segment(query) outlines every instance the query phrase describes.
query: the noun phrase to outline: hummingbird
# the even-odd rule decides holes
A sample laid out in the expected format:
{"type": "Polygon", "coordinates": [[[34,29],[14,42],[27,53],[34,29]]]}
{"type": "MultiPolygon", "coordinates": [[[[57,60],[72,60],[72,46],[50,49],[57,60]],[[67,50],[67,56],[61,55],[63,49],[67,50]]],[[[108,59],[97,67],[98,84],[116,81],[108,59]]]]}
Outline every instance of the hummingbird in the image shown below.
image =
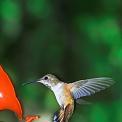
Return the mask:
{"type": "Polygon", "coordinates": [[[38,81],[24,83],[24,85],[32,83],[38,82],[44,85],[49,88],[53,92],[60,107],[60,109],[55,113],[54,114],[53,118],[53,122],[68,122],[69,119],[72,115],[73,114],[75,101],[77,102],[80,98],[81,99],[81,103],[85,100],[83,100],[81,98],[85,96],[91,96],[91,95],[96,93],[100,91],[105,89],[113,84],[115,82],[111,79],[113,78],[106,77],[94,78],[82,80],[80,80],[70,83],[66,83],[58,79],[55,75],[49,74],[48,74],[37,80],[38,81]]]}

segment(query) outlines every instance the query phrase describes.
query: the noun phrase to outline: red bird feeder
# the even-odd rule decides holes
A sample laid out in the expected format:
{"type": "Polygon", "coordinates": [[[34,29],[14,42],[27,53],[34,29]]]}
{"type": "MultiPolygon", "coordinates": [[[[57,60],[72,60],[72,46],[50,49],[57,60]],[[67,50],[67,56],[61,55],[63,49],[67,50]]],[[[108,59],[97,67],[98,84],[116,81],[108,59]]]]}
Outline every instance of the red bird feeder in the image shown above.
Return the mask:
{"type": "MultiPolygon", "coordinates": [[[[16,113],[17,115],[19,120],[22,120],[23,118],[23,113],[21,105],[17,97],[13,86],[9,77],[5,71],[3,69],[1,65],[0,67],[0,110],[4,110],[7,109],[12,111],[16,113]]],[[[32,122],[30,121],[40,118],[37,116],[27,116],[26,118],[25,116],[25,121],[28,122],[32,122]]]]}

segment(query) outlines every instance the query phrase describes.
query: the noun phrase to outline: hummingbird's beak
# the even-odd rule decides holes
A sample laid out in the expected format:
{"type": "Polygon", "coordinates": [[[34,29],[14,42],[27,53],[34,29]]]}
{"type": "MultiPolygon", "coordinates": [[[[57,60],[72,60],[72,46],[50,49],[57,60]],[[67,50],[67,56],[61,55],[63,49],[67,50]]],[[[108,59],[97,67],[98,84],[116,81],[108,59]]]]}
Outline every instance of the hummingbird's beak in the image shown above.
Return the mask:
{"type": "Polygon", "coordinates": [[[43,80],[39,79],[36,81],[32,81],[23,83],[22,85],[24,86],[29,84],[36,83],[41,81],[43,80]]]}
{"type": "Polygon", "coordinates": [[[36,83],[36,81],[30,81],[32,82],[28,82],[21,84],[24,86],[29,84],[36,83]]]}

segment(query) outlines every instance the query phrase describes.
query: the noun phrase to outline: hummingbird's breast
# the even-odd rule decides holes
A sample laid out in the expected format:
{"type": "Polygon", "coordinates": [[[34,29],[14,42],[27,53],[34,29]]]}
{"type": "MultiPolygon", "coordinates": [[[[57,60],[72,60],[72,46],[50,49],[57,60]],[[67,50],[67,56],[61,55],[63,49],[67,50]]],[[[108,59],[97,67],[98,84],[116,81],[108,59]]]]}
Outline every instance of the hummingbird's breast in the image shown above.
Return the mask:
{"type": "Polygon", "coordinates": [[[58,102],[61,107],[65,107],[69,104],[70,104],[74,105],[74,101],[69,88],[68,88],[66,83],[59,83],[51,89],[53,90],[53,91],[58,102]]]}

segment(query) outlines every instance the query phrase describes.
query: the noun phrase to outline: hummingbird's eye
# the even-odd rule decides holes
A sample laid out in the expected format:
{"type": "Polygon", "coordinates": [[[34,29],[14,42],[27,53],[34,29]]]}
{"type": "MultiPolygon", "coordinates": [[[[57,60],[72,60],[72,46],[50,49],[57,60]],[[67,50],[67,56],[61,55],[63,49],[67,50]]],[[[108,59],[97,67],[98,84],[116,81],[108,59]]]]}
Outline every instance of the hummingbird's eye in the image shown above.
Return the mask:
{"type": "Polygon", "coordinates": [[[48,80],[48,77],[46,76],[45,75],[44,80],[48,80]]]}

